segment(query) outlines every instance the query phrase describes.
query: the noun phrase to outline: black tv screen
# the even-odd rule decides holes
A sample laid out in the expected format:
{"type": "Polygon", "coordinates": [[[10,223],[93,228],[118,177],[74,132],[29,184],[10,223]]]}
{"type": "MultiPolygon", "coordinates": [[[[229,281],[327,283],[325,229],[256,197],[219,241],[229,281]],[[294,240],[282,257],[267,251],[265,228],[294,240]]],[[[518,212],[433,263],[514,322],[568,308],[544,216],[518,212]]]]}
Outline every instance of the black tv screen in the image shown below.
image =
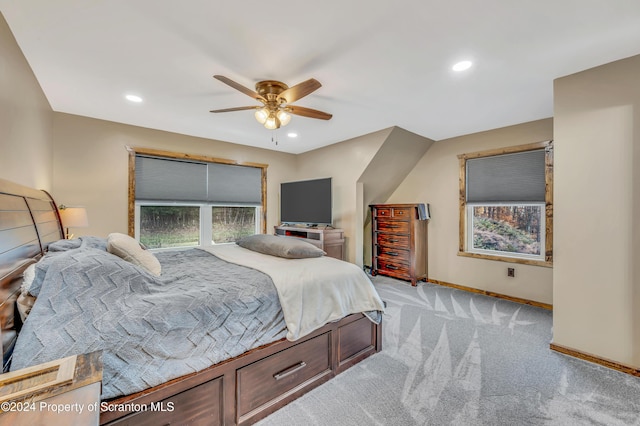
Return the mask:
{"type": "Polygon", "coordinates": [[[318,179],[283,183],[281,185],[281,222],[313,225],[322,224],[332,224],[332,191],[331,178],[318,179]]]}

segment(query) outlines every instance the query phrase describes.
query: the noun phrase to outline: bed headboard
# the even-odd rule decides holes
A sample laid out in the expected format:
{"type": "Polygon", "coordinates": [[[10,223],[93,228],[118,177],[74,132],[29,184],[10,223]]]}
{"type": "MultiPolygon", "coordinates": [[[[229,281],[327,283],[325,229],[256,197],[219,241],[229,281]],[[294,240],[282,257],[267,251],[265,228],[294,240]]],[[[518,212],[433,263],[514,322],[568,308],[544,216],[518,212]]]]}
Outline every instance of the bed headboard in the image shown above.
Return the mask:
{"type": "Polygon", "coordinates": [[[32,263],[36,262],[46,251],[49,243],[65,237],[57,207],[53,199],[46,191],[29,188],[0,178],[0,328],[3,359],[3,372],[8,363],[20,326],[16,308],[16,300],[19,293],[23,272],[32,263]]]}

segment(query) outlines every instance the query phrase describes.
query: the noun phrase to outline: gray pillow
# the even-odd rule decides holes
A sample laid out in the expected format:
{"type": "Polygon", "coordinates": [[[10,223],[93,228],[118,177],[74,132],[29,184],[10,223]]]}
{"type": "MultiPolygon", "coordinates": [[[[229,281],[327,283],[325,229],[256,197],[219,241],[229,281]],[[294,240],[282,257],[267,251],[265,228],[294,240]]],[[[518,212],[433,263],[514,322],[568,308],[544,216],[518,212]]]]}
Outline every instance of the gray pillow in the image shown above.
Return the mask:
{"type": "Polygon", "coordinates": [[[246,237],[236,243],[244,248],[261,253],[284,258],[295,259],[319,257],[327,254],[324,251],[312,244],[298,238],[262,234],[258,234],[246,237]]]}

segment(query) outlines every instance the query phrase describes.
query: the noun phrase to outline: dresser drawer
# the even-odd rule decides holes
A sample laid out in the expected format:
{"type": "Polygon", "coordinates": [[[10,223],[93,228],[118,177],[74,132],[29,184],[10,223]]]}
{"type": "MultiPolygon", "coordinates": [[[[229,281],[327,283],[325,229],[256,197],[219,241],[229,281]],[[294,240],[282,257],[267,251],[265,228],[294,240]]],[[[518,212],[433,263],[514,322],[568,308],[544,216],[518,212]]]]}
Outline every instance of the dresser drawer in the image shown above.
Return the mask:
{"type": "Polygon", "coordinates": [[[401,263],[407,265],[409,264],[409,258],[410,258],[408,250],[385,246],[377,246],[377,255],[386,260],[396,263],[401,263]]]}
{"type": "Polygon", "coordinates": [[[376,233],[376,242],[378,245],[382,245],[398,247],[409,247],[409,235],[398,235],[390,233],[376,233]]]}
{"type": "Polygon", "coordinates": [[[238,394],[240,397],[238,401],[238,417],[243,416],[270,401],[274,395],[282,395],[315,377],[325,372],[330,373],[330,345],[329,335],[325,333],[288,349],[252,364],[238,370],[237,377],[238,394]],[[286,356],[287,351],[292,355],[286,356]]]}
{"type": "Polygon", "coordinates": [[[386,259],[382,258],[377,258],[376,262],[378,273],[388,274],[394,276],[410,276],[410,271],[408,266],[404,264],[386,259]]]}
{"type": "Polygon", "coordinates": [[[379,231],[388,232],[409,233],[410,226],[409,222],[402,221],[382,220],[377,220],[376,223],[376,230],[379,231]]]}
{"type": "Polygon", "coordinates": [[[411,217],[412,208],[408,207],[381,207],[376,209],[376,218],[387,218],[393,220],[404,220],[409,221],[411,217]]]}
{"type": "Polygon", "coordinates": [[[409,207],[396,207],[392,208],[392,218],[396,220],[404,220],[409,221],[411,218],[411,214],[414,209],[409,207]]]}
{"type": "Polygon", "coordinates": [[[224,423],[222,416],[223,397],[222,386],[223,377],[219,377],[210,381],[161,401],[146,406],[145,410],[108,423],[108,426],[154,426],[158,425],[183,424],[207,426],[220,425],[224,423]]]}
{"type": "Polygon", "coordinates": [[[384,208],[378,208],[375,210],[375,214],[377,218],[388,218],[392,217],[392,208],[382,207],[384,208]]]}

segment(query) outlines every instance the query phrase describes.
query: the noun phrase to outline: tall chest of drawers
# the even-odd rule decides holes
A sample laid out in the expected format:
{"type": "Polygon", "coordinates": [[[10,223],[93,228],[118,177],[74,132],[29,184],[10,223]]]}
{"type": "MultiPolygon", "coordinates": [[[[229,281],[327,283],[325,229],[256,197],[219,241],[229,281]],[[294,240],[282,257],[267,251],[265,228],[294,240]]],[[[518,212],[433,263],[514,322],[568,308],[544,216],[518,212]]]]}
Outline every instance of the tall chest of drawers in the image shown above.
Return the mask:
{"type": "Polygon", "coordinates": [[[414,287],[419,280],[427,279],[427,226],[428,222],[424,204],[370,204],[372,221],[372,259],[371,272],[373,276],[379,274],[410,281],[414,287]]]}

